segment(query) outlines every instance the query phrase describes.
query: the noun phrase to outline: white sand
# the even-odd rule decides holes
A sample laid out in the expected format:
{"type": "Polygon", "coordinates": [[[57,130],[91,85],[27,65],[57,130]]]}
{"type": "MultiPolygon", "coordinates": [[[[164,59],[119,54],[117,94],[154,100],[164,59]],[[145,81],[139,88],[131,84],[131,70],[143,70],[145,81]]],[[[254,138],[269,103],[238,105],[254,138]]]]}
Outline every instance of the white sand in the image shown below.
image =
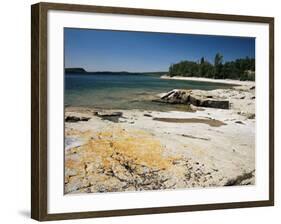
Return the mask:
{"type": "Polygon", "coordinates": [[[212,79],[208,78],[194,77],[189,77],[175,76],[171,77],[166,75],[161,76],[162,79],[168,79],[183,80],[190,81],[207,82],[216,83],[229,84],[236,85],[251,86],[255,86],[255,82],[253,81],[242,81],[238,80],[224,79],[212,79]]]}

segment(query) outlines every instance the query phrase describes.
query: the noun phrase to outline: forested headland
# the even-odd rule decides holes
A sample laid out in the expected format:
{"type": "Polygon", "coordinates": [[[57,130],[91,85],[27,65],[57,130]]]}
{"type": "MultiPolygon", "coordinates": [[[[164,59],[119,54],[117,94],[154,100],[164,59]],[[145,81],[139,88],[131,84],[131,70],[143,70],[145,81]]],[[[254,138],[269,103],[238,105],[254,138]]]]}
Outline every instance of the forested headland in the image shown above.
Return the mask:
{"type": "Polygon", "coordinates": [[[231,79],[240,80],[245,81],[243,80],[248,80],[255,81],[255,59],[247,57],[245,58],[240,58],[233,61],[228,61],[224,62],[223,55],[217,53],[214,58],[213,64],[211,63],[203,57],[198,61],[192,61],[184,60],[178,63],[170,65],[168,75],[170,76],[199,77],[219,79],[231,79]]]}

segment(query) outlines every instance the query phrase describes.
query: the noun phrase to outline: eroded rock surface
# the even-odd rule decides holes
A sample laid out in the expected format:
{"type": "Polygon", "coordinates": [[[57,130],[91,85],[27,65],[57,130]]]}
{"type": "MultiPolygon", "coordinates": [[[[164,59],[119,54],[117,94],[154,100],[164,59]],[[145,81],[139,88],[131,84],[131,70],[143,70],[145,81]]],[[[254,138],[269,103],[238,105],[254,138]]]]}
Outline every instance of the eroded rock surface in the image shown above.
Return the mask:
{"type": "Polygon", "coordinates": [[[208,91],[190,90],[175,89],[165,94],[157,101],[162,102],[174,104],[192,104],[193,106],[204,107],[216,108],[225,109],[229,109],[230,105],[228,100],[220,99],[218,97],[214,97],[214,95],[211,95],[208,91]]]}
{"type": "Polygon", "coordinates": [[[167,93],[163,93],[158,95],[158,99],[155,99],[155,101],[160,102],[174,104],[189,104],[198,107],[214,108],[223,109],[231,109],[236,110],[240,113],[253,119],[255,112],[255,90],[254,86],[236,86],[231,89],[218,89],[209,91],[203,90],[196,90],[176,89],[172,90],[167,93]]]}
{"type": "Polygon", "coordinates": [[[87,135],[88,139],[84,145],[74,147],[66,151],[65,160],[65,193],[92,192],[107,192],[153,190],[170,189],[192,187],[221,186],[227,184],[227,178],[222,175],[217,169],[210,169],[203,164],[181,155],[176,156],[171,156],[165,155],[165,149],[157,139],[155,139],[150,135],[144,132],[135,130],[129,132],[119,128],[93,133],[80,133],[66,132],[67,136],[87,135]]]}

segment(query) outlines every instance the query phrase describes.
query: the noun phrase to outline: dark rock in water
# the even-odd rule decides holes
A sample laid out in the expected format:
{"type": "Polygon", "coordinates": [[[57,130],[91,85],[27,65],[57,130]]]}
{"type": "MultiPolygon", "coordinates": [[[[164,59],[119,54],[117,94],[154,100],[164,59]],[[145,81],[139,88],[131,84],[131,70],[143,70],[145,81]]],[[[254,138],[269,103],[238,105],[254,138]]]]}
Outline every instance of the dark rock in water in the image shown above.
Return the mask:
{"type": "Polygon", "coordinates": [[[72,116],[68,116],[65,118],[65,122],[76,122],[80,121],[80,118],[78,117],[72,116]]]}
{"type": "Polygon", "coordinates": [[[210,95],[206,95],[207,91],[203,91],[195,93],[193,91],[189,90],[173,90],[162,96],[159,100],[156,101],[161,102],[162,102],[174,104],[192,104],[193,106],[204,107],[216,108],[223,109],[228,109],[230,108],[230,104],[228,100],[214,99],[214,96],[210,95]]]}
{"type": "Polygon", "coordinates": [[[241,121],[235,121],[235,123],[239,124],[243,124],[243,125],[245,124],[241,121]]]}
{"type": "Polygon", "coordinates": [[[91,119],[87,117],[83,117],[79,119],[82,121],[87,121],[91,119]]]}
{"type": "Polygon", "coordinates": [[[102,112],[94,112],[94,115],[99,117],[103,119],[103,120],[107,120],[112,122],[117,123],[119,122],[119,118],[124,118],[123,115],[123,113],[121,112],[107,112],[109,113],[105,112],[106,113],[102,112]]]}
{"type": "Polygon", "coordinates": [[[65,122],[72,122],[87,121],[91,119],[87,117],[80,117],[72,116],[68,116],[65,118],[65,122]]]}

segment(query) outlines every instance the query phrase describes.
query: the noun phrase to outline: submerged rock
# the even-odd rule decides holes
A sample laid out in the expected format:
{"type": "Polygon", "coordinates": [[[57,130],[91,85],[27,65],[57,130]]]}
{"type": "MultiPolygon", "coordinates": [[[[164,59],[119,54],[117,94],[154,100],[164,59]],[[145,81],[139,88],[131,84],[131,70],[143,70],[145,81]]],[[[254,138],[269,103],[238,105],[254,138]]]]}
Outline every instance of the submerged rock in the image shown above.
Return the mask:
{"type": "Polygon", "coordinates": [[[175,89],[161,96],[159,100],[156,101],[161,102],[162,102],[174,104],[190,104],[194,106],[203,107],[217,108],[224,109],[228,109],[230,108],[230,104],[228,100],[223,99],[219,99],[212,95],[210,91],[196,90],[197,91],[189,90],[185,90],[175,89]]]}
{"type": "Polygon", "coordinates": [[[121,112],[94,112],[94,115],[99,117],[103,119],[103,120],[107,120],[112,122],[117,123],[119,122],[119,118],[124,118],[123,115],[123,113],[121,112]]]}
{"type": "Polygon", "coordinates": [[[121,116],[124,114],[121,112],[116,111],[114,112],[94,112],[94,115],[101,117],[116,116],[121,116]]]}
{"type": "Polygon", "coordinates": [[[88,117],[80,117],[72,116],[68,116],[65,118],[65,122],[72,122],[87,121],[91,119],[88,117]]]}

